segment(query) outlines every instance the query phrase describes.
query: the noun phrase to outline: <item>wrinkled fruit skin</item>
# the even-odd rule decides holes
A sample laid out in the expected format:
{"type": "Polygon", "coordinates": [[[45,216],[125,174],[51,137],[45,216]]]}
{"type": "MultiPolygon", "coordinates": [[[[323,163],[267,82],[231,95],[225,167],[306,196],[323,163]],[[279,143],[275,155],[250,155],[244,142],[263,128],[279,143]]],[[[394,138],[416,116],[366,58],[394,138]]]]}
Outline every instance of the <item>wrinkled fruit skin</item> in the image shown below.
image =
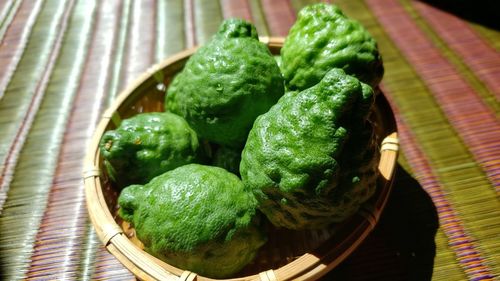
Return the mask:
{"type": "Polygon", "coordinates": [[[322,3],[308,6],[301,10],[295,23],[290,30],[281,50],[282,61],[281,68],[288,88],[292,90],[304,90],[318,83],[331,68],[342,68],[347,73],[356,77],[374,88],[379,84],[384,72],[382,60],[376,42],[360,23],[345,16],[339,8],[335,6],[322,3]]]}
{"type": "Polygon", "coordinates": [[[325,227],[332,223],[341,221],[352,215],[374,192],[377,174],[378,152],[377,142],[372,127],[367,118],[373,104],[374,98],[371,87],[346,74],[340,69],[333,69],[316,85],[301,92],[288,92],[266,113],[258,117],[250,133],[242,154],[240,169],[242,180],[246,188],[253,191],[260,204],[260,209],[274,225],[294,229],[315,229],[325,227]]]}
{"type": "Polygon", "coordinates": [[[143,242],[146,251],[174,266],[213,278],[224,278],[239,271],[254,258],[258,248],[264,244],[265,239],[259,228],[259,221],[256,208],[257,203],[252,193],[244,190],[242,182],[234,175],[221,168],[194,164],[189,164],[168,172],[157,177],[145,185],[133,185],[124,189],[119,198],[120,216],[134,225],[138,238],[143,242]]]}
{"type": "Polygon", "coordinates": [[[182,72],[178,74],[167,90],[165,109],[183,116],[198,134],[202,138],[218,144],[241,148],[256,117],[269,109],[284,94],[284,83],[278,66],[265,44],[258,41],[257,33],[254,26],[242,20],[231,19],[223,22],[218,32],[209,43],[199,48],[187,62],[182,72]]]}
{"type": "Polygon", "coordinates": [[[106,132],[100,140],[99,148],[104,160],[104,164],[112,180],[116,182],[120,188],[131,184],[142,184],[167,171],[189,163],[201,161],[202,154],[196,133],[190,127],[182,117],[169,113],[151,112],[153,113],[141,113],[123,121],[118,128],[106,132]]]}

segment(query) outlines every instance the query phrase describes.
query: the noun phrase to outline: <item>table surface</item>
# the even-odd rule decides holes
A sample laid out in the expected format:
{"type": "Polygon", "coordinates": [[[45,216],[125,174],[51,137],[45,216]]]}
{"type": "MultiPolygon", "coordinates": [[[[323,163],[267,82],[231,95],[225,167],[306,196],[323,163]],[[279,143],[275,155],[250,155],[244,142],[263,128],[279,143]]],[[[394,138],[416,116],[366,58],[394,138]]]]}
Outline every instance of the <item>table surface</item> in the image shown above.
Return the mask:
{"type": "MultiPolygon", "coordinates": [[[[88,218],[82,180],[83,160],[86,148],[101,114],[126,85],[152,65],[184,49],[207,42],[224,18],[237,17],[252,20],[261,36],[285,36],[301,7],[315,1],[285,0],[228,0],[212,1],[190,0],[126,0],[118,1],[72,0],[34,1],[22,0],[1,0],[0,5],[0,258],[0,279],[85,280],[129,280],[135,278],[100,243],[88,218]]],[[[323,279],[329,280],[493,280],[500,276],[500,60],[500,27],[492,17],[496,8],[484,1],[474,1],[481,9],[457,6],[456,1],[368,0],[364,1],[340,0],[335,2],[347,15],[360,21],[377,40],[384,59],[385,73],[381,86],[396,114],[401,145],[401,152],[393,191],[378,226],[355,252],[323,279]]]]}

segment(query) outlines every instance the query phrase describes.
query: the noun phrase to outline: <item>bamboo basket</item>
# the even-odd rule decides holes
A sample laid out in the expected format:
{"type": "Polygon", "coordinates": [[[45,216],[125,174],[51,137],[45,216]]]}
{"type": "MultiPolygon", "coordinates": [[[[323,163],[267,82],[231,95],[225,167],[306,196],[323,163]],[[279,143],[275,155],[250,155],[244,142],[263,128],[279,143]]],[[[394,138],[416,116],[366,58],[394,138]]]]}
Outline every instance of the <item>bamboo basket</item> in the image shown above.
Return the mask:
{"type": "MultiPolygon", "coordinates": [[[[328,229],[317,231],[300,231],[280,230],[269,227],[268,242],[262,248],[254,262],[246,267],[239,275],[226,280],[239,281],[260,280],[264,281],[307,280],[315,280],[324,275],[348,256],[367,236],[374,228],[387,201],[393,179],[399,147],[394,116],[384,96],[381,94],[377,97],[375,109],[371,117],[374,122],[376,132],[382,141],[376,194],[351,218],[328,229]]],[[[195,49],[190,49],[177,54],[154,66],[139,77],[135,82],[122,92],[113,104],[104,113],[95,133],[86,156],[83,175],[88,210],[92,222],[100,239],[109,252],[113,255],[138,278],[142,280],[214,280],[170,265],[150,255],[142,250],[142,246],[134,234],[134,230],[117,216],[117,198],[119,194],[107,177],[99,152],[98,143],[105,131],[116,128],[122,120],[140,112],[163,111],[164,91],[175,74],[181,70],[189,57],[194,53],[195,49]]],[[[283,38],[261,38],[273,54],[278,54],[283,42],[283,38]]]]}

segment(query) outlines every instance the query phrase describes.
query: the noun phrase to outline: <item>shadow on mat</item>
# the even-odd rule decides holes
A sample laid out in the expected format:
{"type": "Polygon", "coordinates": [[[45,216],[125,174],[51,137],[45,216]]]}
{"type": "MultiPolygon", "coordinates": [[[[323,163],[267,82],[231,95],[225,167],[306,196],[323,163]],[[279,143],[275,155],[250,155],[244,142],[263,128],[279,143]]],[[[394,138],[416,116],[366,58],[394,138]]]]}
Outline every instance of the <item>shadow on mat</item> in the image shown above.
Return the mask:
{"type": "Polygon", "coordinates": [[[408,174],[402,167],[398,165],[395,180],[391,194],[377,226],[374,230],[352,255],[331,272],[320,280],[342,280],[351,281],[368,280],[372,281],[385,280],[391,280],[396,281],[400,280],[421,281],[431,280],[436,251],[435,236],[439,225],[437,211],[430,197],[422,188],[417,181],[408,174]]]}
{"type": "Polygon", "coordinates": [[[425,3],[426,3],[435,7],[453,14],[465,20],[477,23],[500,31],[500,22],[498,12],[500,8],[500,2],[496,0],[477,0],[473,1],[465,0],[418,0],[425,3]]]}

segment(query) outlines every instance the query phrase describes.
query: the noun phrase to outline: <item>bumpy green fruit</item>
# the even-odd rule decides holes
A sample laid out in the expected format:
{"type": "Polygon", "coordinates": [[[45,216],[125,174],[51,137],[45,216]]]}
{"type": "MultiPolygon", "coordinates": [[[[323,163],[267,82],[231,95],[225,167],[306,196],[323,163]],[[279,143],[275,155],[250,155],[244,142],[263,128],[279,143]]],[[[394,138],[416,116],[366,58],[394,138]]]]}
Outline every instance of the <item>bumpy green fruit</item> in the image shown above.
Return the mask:
{"type": "Polygon", "coordinates": [[[258,117],[250,133],[242,154],[240,172],[245,187],[253,191],[259,201],[261,210],[274,225],[294,229],[321,228],[335,222],[340,222],[353,214],[362,202],[366,201],[374,192],[378,154],[372,126],[366,121],[373,102],[373,92],[371,87],[348,75],[342,69],[333,69],[316,85],[301,92],[288,92],[266,113],[258,117]]]}
{"type": "Polygon", "coordinates": [[[254,121],[257,116],[267,111],[284,94],[284,85],[282,76],[276,62],[265,44],[259,42],[255,27],[251,24],[242,20],[231,19],[223,22],[218,31],[209,43],[199,48],[195,54],[189,59],[181,73],[177,75],[167,90],[165,109],[183,116],[200,137],[221,145],[236,147],[242,147],[254,121]]]}
{"type": "Polygon", "coordinates": [[[104,160],[104,164],[111,178],[121,187],[129,185],[146,183],[154,177],[170,170],[186,164],[200,161],[202,154],[196,133],[190,127],[182,117],[167,112],[163,113],[154,112],[152,113],[141,113],[123,121],[118,128],[106,132],[100,140],[99,148],[104,160]]]}
{"type": "Polygon", "coordinates": [[[119,198],[120,216],[134,225],[138,237],[145,246],[146,251],[174,266],[214,278],[225,278],[239,271],[255,257],[257,250],[264,244],[265,239],[259,228],[259,220],[256,207],[257,203],[252,193],[244,190],[242,182],[234,175],[221,168],[194,164],[189,164],[158,176],[145,185],[132,185],[123,190],[119,198]]]}
{"type": "Polygon", "coordinates": [[[345,16],[337,6],[321,3],[308,6],[301,10],[296,21],[285,40],[281,53],[282,58],[281,69],[289,89],[296,90],[302,90],[317,84],[331,68],[342,68],[347,73],[354,76],[375,88],[382,78],[384,72],[382,60],[378,50],[376,42],[360,23],[345,16]]]}

